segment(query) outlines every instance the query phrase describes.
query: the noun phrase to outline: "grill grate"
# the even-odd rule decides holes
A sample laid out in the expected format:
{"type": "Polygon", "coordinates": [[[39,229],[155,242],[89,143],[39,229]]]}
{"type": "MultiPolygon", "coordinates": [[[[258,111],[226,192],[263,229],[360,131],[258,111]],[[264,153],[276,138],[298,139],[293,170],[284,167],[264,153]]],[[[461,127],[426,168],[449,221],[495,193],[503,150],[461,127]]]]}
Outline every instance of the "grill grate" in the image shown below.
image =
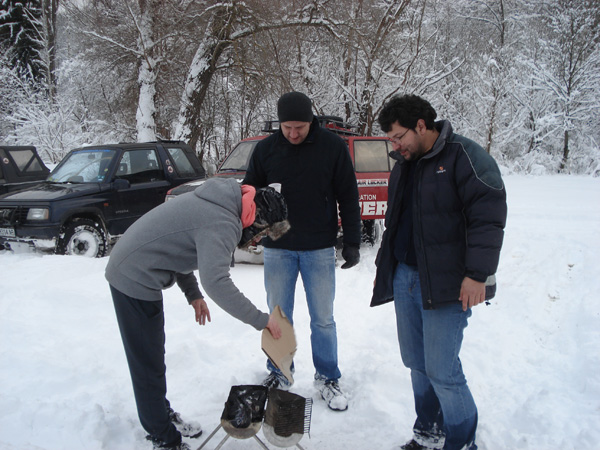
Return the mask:
{"type": "Polygon", "coordinates": [[[310,432],[310,425],[312,410],[312,399],[308,399],[289,392],[276,389],[272,389],[269,394],[269,401],[265,416],[265,423],[271,425],[278,436],[287,437],[294,433],[304,434],[310,432]]]}
{"type": "Polygon", "coordinates": [[[290,447],[295,445],[299,448],[303,448],[298,443],[302,436],[310,432],[310,426],[312,411],[312,399],[308,399],[295,394],[277,389],[270,389],[267,407],[265,414],[263,431],[265,436],[270,443],[279,447],[290,447]]]}

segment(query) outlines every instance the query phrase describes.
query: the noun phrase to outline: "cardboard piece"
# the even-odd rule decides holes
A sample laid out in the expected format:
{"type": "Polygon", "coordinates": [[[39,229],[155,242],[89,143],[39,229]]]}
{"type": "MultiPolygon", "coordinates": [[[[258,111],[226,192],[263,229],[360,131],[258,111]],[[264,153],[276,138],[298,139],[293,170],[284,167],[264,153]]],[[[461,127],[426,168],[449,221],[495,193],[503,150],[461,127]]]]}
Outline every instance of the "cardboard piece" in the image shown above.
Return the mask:
{"type": "Polygon", "coordinates": [[[262,332],[262,349],[274,365],[281,371],[291,384],[294,382],[291,370],[293,360],[297,347],[297,345],[293,327],[279,306],[278,304],[273,311],[274,318],[281,328],[282,334],[280,339],[274,339],[269,330],[265,328],[262,332]]]}

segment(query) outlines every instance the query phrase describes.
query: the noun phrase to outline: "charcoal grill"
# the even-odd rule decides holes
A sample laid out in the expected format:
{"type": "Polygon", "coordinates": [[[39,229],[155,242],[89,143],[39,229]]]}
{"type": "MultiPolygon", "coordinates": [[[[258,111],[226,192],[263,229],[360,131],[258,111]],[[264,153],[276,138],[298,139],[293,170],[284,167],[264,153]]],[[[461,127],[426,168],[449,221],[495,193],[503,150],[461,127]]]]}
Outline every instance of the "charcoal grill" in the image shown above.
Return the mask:
{"type": "Polygon", "coordinates": [[[304,434],[309,434],[312,408],[312,399],[307,399],[295,394],[277,389],[268,390],[266,386],[254,385],[232,386],[223,411],[220,423],[197,450],[202,450],[221,428],[225,429],[226,435],[214,450],[220,450],[229,438],[244,439],[254,438],[260,447],[266,450],[270,449],[256,436],[262,425],[264,435],[270,443],[278,447],[290,447],[295,446],[301,450],[305,450],[298,443],[304,434]],[[265,413],[265,404],[268,398],[267,408],[265,413]]]}

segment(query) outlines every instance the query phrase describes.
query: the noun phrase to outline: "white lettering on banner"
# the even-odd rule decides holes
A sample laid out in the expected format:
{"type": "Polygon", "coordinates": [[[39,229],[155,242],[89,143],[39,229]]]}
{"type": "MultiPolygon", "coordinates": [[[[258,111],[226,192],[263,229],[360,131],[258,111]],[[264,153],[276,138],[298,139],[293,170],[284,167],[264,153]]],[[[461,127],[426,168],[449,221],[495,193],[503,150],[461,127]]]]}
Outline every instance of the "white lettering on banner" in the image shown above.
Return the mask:
{"type": "Polygon", "coordinates": [[[361,209],[361,216],[384,216],[387,209],[387,202],[384,201],[380,202],[372,202],[370,201],[364,202],[360,201],[361,209]]]}
{"type": "Polygon", "coordinates": [[[377,196],[374,194],[362,194],[359,199],[360,201],[371,200],[373,201],[376,200],[377,196]]]}
{"type": "Polygon", "coordinates": [[[362,215],[365,216],[374,215],[375,213],[376,202],[363,202],[362,205],[362,215]]]}
{"type": "Polygon", "coordinates": [[[358,187],[373,186],[387,186],[388,184],[388,180],[386,179],[358,179],[357,181],[358,187]]]}

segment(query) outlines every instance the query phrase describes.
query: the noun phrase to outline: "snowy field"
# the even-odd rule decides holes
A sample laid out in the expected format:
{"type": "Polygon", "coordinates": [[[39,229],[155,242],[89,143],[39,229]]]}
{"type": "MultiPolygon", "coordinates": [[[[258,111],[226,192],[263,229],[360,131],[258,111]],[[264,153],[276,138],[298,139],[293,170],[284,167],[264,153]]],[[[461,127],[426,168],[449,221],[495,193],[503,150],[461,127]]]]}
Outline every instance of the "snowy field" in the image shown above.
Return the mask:
{"type": "MultiPolygon", "coordinates": [[[[509,217],[498,276],[498,295],[490,306],[476,306],[465,337],[462,354],[464,368],[479,409],[478,443],[481,450],[529,449],[534,450],[600,449],[600,178],[549,176],[534,177],[510,175],[505,177],[509,199],[509,217]]],[[[107,259],[85,259],[76,257],[0,252],[0,450],[150,449],[138,421],[128,372],[108,288],[103,275],[107,259]]],[[[400,361],[392,304],[369,308],[376,249],[366,248],[357,268],[337,272],[336,322],[338,326],[341,384],[350,397],[349,411],[341,413],[329,411],[313,387],[307,311],[299,283],[295,321],[298,346],[294,392],[314,399],[311,433],[299,442],[305,449],[342,450],[396,449],[410,438],[414,416],[409,374],[400,361]]],[[[260,383],[265,373],[259,332],[231,318],[209,301],[213,322],[204,327],[198,326],[182,294],[175,288],[165,292],[169,400],[184,417],[202,422],[205,433],[200,439],[188,441],[195,450],[218,424],[231,385],[260,383]]],[[[266,310],[261,266],[239,264],[231,270],[235,284],[262,309],[266,310]]],[[[228,440],[223,449],[259,449],[255,440],[228,440]]],[[[205,448],[213,450],[224,435],[222,430],[205,448]]]]}

